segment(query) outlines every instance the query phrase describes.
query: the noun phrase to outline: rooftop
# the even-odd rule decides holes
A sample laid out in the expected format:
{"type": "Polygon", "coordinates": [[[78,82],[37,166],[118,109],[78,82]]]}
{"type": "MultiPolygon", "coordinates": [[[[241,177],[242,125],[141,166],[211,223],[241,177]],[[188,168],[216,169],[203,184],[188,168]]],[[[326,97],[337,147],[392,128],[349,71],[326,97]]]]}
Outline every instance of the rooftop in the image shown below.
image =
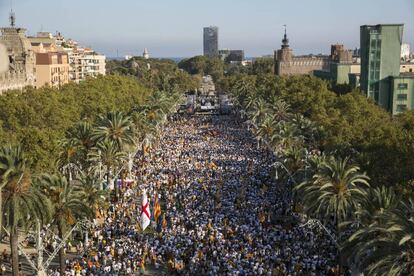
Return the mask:
{"type": "Polygon", "coordinates": [[[394,24],[384,24],[368,25],[361,25],[361,27],[375,27],[390,26],[402,26],[405,24],[401,23],[398,23],[394,24]]]}

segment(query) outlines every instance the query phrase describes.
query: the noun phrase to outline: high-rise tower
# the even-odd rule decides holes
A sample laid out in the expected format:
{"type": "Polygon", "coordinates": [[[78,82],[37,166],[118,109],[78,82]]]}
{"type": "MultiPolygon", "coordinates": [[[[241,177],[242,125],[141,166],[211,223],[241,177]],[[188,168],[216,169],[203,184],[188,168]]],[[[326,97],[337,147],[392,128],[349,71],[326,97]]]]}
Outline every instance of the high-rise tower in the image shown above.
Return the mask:
{"type": "Polygon", "coordinates": [[[403,24],[387,24],[385,25],[365,25],[360,27],[361,59],[361,89],[365,92],[367,96],[375,100],[379,105],[388,110],[390,110],[392,104],[391,89],[388,77],[400,76],[400,64],[401,48],[403,32],[403,24]]]}
{"type": "Polygon", "coordinates": [[[204,50],[204,56],[211,57],[218,57],[219,53],[218,48],[218,27],[212,26],[208,27],[205,27],[204,30],[204,44],[203,42],[204,50]]]}

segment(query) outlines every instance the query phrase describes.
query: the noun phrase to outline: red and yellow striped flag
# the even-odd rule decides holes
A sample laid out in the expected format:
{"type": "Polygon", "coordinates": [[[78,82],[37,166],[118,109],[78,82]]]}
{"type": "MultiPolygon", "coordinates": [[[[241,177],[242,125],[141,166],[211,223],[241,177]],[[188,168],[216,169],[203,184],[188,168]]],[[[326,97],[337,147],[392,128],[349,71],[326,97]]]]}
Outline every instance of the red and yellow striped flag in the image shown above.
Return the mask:
{"type": "Polygon", "coordinates": [[[154,207],[154,217],[157,222],[158,220],[158,219],[161,214],[161,207],[159,203],[158,195],[156,195],[156,199],[154,207]]]}

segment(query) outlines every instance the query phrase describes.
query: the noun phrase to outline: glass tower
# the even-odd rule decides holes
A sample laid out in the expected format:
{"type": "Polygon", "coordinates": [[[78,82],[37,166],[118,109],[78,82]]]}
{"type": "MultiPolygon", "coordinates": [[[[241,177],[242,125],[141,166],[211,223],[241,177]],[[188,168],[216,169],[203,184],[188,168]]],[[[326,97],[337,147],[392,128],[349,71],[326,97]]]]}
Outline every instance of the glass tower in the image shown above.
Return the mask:
{"type": "Polygon", "coordinates": [[[218,27],[211,26],[209,27],[205,27],[204,30],[204,44],[203,42],[204,50],[204,56],[213,57],[218,57],[219,53],[218,48],[218,27]]]}

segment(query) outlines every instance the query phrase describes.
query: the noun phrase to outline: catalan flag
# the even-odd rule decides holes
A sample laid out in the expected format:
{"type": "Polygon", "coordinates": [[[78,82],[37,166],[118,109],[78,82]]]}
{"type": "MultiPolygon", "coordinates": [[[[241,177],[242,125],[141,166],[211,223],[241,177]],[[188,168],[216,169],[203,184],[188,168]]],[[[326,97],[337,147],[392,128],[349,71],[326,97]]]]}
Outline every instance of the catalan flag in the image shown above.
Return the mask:
{"type": "Polygon", "coordinates": [[[146,191],[144,189],[143,193],[141,211],[141,227],[143,232],[149,225],[150,223],[150,214],[149,203],[147,199],[146,191]]]}
{"type": "Polygon", "coordinates": [[[158,219],[161,214],[161,207],[159,201],[158,195],[156,195],[155,203],[154,208],[154,217],[156,222],[158,222],[158,219]]]}

